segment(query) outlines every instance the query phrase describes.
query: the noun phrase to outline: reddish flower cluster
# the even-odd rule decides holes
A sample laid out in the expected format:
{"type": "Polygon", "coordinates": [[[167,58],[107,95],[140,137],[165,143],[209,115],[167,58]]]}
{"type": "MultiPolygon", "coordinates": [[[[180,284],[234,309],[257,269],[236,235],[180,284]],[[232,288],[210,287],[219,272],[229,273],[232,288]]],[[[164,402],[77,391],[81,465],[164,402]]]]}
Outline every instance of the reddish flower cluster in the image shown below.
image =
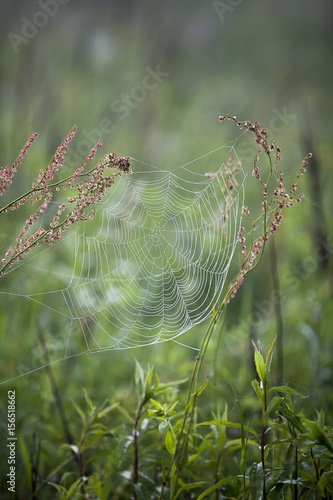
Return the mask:
{"type": "Polygon", "coordinates": [[[3,169],[0,169],[0,196],[4,194],[7,190],[7,186],[10,186],[12,182],[12,179],[17,171],[17,166],[22,164],[23,158],[24,158],[35,139],[39,134],[35,133],[30,137],[29,137],[26,143],[22,149],[19,155],[12,166],[13,167],[7,166],[3,169]]]}
{"type": "MultiPolygon", "coordinates": [[[[46,243],[51,246],[61,238],[62,233],[72,225],[78,222],[85,222],[92,219],[95,215],[94,210],[87,214],[87,209],[92,205],[99,202],[105,195],[108,188],[114,183],[117,176],[131,172],[130,161],[128,157],[116,157],[114,153],[106,155],[100,160],[97,166],[84,173],[84,168],[95,156],[98,148],[102,146],[100,142],[93,148],[87,158],[75,171],[71,176],[61,181],[50,183],[54,178],[55,173],[65,164],[65,156],[68,151],[67,147],[78,129],[75,125],[56,151],[51,162],[45,171],[41,170],[37,180],[33,182],[31,190],[27,193],[1,209],[0,213],[5,213],[7,209],[16,210],[28,200],[30,207],[37,202],[42,201],[38,208],[26,221],[24,226],[16,240],[16,247],[11,246],[2,260],[3,266],[0,271],[3,275],[6,268],[10,267],[16,260],[23,260],[23,255],[28,253],[33,248],[46,243]],[[67,202],[59,205],[50,225],[50,229],[38,228],[32,235],[26,236],[34,224],[47,209],[53,197],[53,189],[59,191],[60,187],[76,189],[78,195],[68,197],[67,202]],[[74,208],[61,220],[63,213],[67,209],[67,204],[74,204],[74,208]],[[105,170],[109,168],[115,168],[119,170],[109,175],[105,175],[105,170]],[[76,182],[80,176],[85,176],[84,181],[80,183],[76,182]]],[[[23,158],[37,134],[28,139],[28,141],[14,165],[23,158]]]]}
{"type": "MultiPolygon", "coordinates": [[[[269,185],[271,180],[273,169],[278,172],[278,164],[282,159],[280,155],[281,149],[277,147],[274,141],[269,143],[267,140],[267,133],[258,122],[253,123],[248,121],[242,122],[238,121],[235,116],[224,115],[220,117],[220,122],[226,119],[234,121],[240,129],[245,127],[254,134],[254,142],[260,146],[255,156],[252,173],[256,178],[262,187],[262,203],[264,226],[263,232],[258,239],[251,243],[251,249],[248,253],[245,242],[244,229],[243,225],[237,235],[241,245],[241,253],[244,260],[239,273],[234,283],[231,287],[225,301],[227,303],[234,297],[241,284],[244,280],[245,275],[258,264],[264,249],[265,242],[268,240],[268,235],[275,233],[283,218],[281,212],[283,208],[288,208],[294,206],[294,202],[299,203],[304,195],[294,197],[298,187],[298,178],[305,173],[305,169],[312,154],[310,153],[304,158],[301,169],[298,173],[294,182],[287,193],[282,172],[280,170],[277,186],[269,200],[269,185]],[[259,164],[260,155],[264,152],[268,156],[270,167],[267,177],[267,183],[263,182],[259,164]],[[267,222],[271,215],[271,221],[267,222]]],[[[246,205],[243,209],[243,214],[249,218],[253,228],[256,223],[250,217],[249,209],[246,205]]]]}

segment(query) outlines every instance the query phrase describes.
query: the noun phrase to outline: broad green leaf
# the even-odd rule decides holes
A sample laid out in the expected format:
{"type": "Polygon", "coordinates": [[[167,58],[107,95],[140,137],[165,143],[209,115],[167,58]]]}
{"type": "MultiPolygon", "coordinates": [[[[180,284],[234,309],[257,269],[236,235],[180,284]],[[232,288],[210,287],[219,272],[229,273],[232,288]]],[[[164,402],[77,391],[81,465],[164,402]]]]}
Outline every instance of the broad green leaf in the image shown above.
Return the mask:
{"type": "Polygon", "coordinates": [[[294,469],[295,461],[295,453],[296,447],[294,443],[291,443],[288,448],[287,451],[284,462],[284,467],[289,477],[291,476],[294,469]]]}
{"type": "Polygon", "coordinates": [[[165,441],[165,445],[169,453],[172,455],[174,454],[176,445],[176,440],[174,432],[170,423],[169,424],[168,429],[166,433],[165,441]]]}
{"type": "Polygon", "coordinates": [[[163,409],[162,405],[158,402],[151,398],[150,399],[151,403],[155,406],[156,409],[163,413],[163,409]]]}
{"type": "Polygon", "coordinates": [[[262,465],[262,463],[253,463],[250,470],[249,477],[249,483],[251,498],[253,500],[259,500],[263,492],[264,477],[264,473],[262,465]]]}
{"type": "Polygon", "coordinates": [[[320,491],[323,496],[323,498],[327,498],[327,494],[328,492],[332,494],[333,492],[333,471],[327,471],[322,474],[319,481],[318,482],[318,487],[320,491]]]}
{"type": "Polygon", "coordinates": [[[305,433],[305,428],[302,423],[299,417],[295,414],[289,409],[284,406],[280,406],[279,411],[279,412],[283,414],[290,424],[291,424],[302,433],[305,433]]]}
{"type": "Polygon", "coordinates": [[[259,383],[256,379],[252,381],[252,386],[256,393],[262,404],[263,407],[264,405],[264,397],[262,388],[261,388],[259,383]]]}
{"type": "Polygon", "coordinates": [[[324,430],[319,426],[317,422],[305,419],[303,419],[304,422],[310,430],[312,436],[317,443],[321,445],[326,447],[329,451],[333,453],[333,448],[332,444],[329,439],[324,430]]]}
{"type": "Polygon", "coordinates": [[[276,396],[272,398],[268,404],[267,408],[264,415],[266,420],[267,418],[268,420],[269,415],[275,411],[279,408],[283,400],[281,397],[276,396]]]}
{"type": "Polygon", "coordinates": [[[254,357],[256,370],[261,381],[264,389],[265,392],[267,388],[267,376],[265,364],[263,356],[260,353],[258,349],[254,343],[253,344],[255,348],[255,352],[254,357]]]}
{"type": "Polygon", "coordinates": [[[210,493],[214,491],[219,488],[225,484],[239,479],[243,480],[243,476],[239,475],[235,476],[230,476],[219,481],[211,487],[207,489],[202,493],[200,495],[197,499],[197,500],[201,500],[207,496],[210,493]]]}

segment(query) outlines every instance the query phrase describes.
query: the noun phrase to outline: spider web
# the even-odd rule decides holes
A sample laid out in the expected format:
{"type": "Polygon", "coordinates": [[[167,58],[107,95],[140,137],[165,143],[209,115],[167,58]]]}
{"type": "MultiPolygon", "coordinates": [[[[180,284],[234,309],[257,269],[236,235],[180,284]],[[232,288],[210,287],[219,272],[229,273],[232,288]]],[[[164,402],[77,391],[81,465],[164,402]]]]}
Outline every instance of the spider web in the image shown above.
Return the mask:
{"type": "MultiPolygon", "coordinates": [[[[241,222],[245,176],[235,149],[236,140],[229,145],[220,147],[186,164],[168,171],[132,158],[132,174],[124,176],[113,186],[107,199],[97,207],[97,215],[92,223],[82,224],[75,232],[57,244],[73,248],[72,273],[61,278],[68,283],[56,290],[45,290],[38,293],[12,293],[36,303],[47,314],[55,314],[64,333],[63,343],[59,343],[63,353],[56,361],[84,353],[133,348],[173,340],[199,323],[211,317],[213,308],[225,291],[224,286],[237,244],[237,235],[241,222]],[[239,168],[236,182],[231,170],[231,159],[239,168]]],[[[38,263],[31,266],[36,256],[27,260],[34,272],[34,283],[46,270],[38,263]]],[[[62,274],[52,266],[46,271],[51,275],[62,274]]]]}

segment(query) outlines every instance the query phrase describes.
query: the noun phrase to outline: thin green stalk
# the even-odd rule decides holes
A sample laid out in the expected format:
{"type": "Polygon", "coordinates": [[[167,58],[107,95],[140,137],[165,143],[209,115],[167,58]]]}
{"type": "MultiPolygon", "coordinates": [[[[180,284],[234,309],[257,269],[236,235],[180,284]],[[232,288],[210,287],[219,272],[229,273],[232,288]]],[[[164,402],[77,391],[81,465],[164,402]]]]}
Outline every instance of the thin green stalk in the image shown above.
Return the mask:
{"type": "MultiPolygon", "coordinates": [[[[282,317],[281,304],[279,300],[276,300],[274,303],[275,314],[277,327],[277,385],[282,387],[283,383],[283,321],[282,317]]],[[[280,288],[277,264],[277,256],[275,246],[274,237],[271,242],[270,250],[271,250],[270,257],[271,255],[271,271],[273,286],[275,292],[278,297],[280,296],[280,288]]]]}
{"type": "MultiPolygon", "coordinates": [[[[190,380],[190,382],[186,404],[186,410],[189,405],[193,397],[193,404],[189,415],[185,411],[181,429],[179,433],[176,446],[176,450],[172,458],[170,466],[171,483],[170,490],[170,499],[173,499],[175,494],[175,490],[184,462],[188,440],[193,422],[195,408],[197,396],[198,385],[198,381],[204,357],[214,329],[216,322],[212,319],[205,334],[198,356],[196,357],[194,366],[190,380]],[[172,478],[172,471],[176,466],[176,471],[174,481],[172,478]],[[188,421],[188,427],[185,433],[185,429],[188,421]],[[177,456],[180,457],[176,465],[177,456]]],[[[160,496],[159,498],[162,499],[165,483],[165,481],[162,486],[160,496]]]]}

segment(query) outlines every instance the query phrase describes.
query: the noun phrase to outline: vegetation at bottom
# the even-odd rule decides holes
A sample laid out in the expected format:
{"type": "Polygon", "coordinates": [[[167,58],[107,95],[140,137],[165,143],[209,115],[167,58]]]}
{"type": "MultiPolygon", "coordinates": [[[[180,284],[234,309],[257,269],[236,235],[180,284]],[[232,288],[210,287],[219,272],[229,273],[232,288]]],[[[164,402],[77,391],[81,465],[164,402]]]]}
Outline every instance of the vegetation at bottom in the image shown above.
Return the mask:
{"type": "MultiPolygon", "coordinates": [[[[262,348],[254,346],[255,379],[247,383],[251,401],[251,414],[243,407],[242,400],[236,400],[233,408],[217,404],[213,411],[205,409],[205,392],[209,394],[211,382],[208,378],[185,402],[184,397],[189,381],[185,379],[164,383],[152,367],[143,368],[138,361],[135,370],[136,407],[123,400],[115,400],[111,397],[104,401],[95,400],[83,387],[81,396],[70,401],[75,413],[68,422],[58,401],[57,409],[67,433],[67,441],[61,444],[48,439],[41,441],[36,435],[30,442],[20,438],[20,453],[24,461],[25,473],[18,480],[22,498],[41,499],[51,498],[70,499],[199,499],[331,499],[333,494],[333,428],[326,424],[324,410],[317,411],[315,418],[310,418],[302,409],[303,394],[287,385],[276,386],[271,383],[270,370],[275,340],[265,356],[262,348]],[[197,399],[196,411],[191,412],[197,399]]],[[[50,427],[49,434],[57,434],[56,429],[50,427]]]]}

